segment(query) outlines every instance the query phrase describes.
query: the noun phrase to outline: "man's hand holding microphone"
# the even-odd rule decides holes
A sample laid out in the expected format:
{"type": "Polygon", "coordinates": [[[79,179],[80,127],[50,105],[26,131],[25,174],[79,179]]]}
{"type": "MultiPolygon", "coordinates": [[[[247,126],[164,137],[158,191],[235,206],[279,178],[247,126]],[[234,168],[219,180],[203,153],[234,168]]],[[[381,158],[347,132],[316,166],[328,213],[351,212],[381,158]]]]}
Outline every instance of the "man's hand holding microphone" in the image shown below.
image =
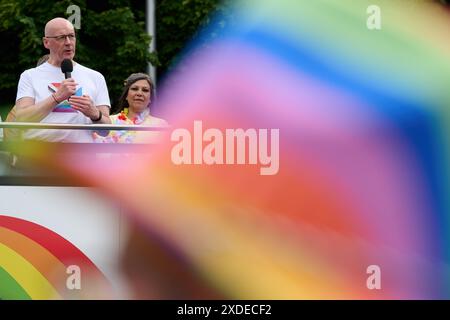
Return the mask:
{"type": "Polygon", "coordinates": [[[71,59],[66,59],[62,61],[61,67],[61,71],[65,74],[65,78],[56,92],[52,95],[56,102],[59,103],[67,99],[70,103],[73,109],[78,110],[86,116],[90,118],[93,122],[97,122],[101,120],[102,116],[101,112],[94,104],[92,100],[89,96],[90,95],[74,96],[77,89],[76,88],[78,84],[75,80],[71,78],[71,73],[73,70],[73,65],[71,59]]]}

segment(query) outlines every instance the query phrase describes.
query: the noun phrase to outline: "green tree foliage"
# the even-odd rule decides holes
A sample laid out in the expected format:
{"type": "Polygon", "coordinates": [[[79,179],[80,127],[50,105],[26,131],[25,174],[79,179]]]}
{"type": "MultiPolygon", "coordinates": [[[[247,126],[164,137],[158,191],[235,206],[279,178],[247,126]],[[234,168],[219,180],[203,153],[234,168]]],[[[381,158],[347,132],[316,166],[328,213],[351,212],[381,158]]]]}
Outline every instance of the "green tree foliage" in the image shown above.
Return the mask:
{"type": "Polygon", "coordinates": [[[159,74],[163,76],[165,72],[170,70],[177,62],[179,55],[189,42],[196,40],[200,46],[210,40],[216,37],[218,33],[229,27],[231,20],[231,0],[158,0],[156,8],[156,19],[157,39],[156,41],[158,56],[160,63],[159,74]],[[215,21],[214,28],[210,28],[207,34],[202,34],[202,39],[198,38],[200,30],[211,27],[213,17],[219,20],[215,21]]]}

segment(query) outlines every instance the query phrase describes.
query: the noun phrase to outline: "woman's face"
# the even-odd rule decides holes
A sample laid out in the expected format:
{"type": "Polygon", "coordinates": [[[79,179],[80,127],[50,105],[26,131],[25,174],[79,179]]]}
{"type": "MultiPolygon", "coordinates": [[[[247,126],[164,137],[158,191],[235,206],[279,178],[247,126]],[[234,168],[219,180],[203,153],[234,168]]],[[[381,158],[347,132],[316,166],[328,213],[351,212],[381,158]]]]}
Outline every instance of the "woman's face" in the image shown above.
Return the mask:
{"type": "Polygon", "coordinates": [[[128,91],[127,99],[129,106],[130,110],[135,113],[140,113],[146,109],[150,102],[151,96],[151,88],[149,82],[146,80],[138,80],[131,85],[128,91]]]}

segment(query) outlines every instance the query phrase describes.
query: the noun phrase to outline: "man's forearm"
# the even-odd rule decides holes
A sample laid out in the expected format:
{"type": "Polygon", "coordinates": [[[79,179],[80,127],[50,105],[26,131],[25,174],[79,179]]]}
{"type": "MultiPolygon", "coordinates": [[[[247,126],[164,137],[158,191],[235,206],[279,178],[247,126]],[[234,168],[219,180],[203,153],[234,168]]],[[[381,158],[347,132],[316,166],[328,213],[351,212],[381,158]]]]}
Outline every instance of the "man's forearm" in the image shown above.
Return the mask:
{"type": "Polygon", "coordinates": [[[16,104],[17,113],[16,114],[16,121],[27,122],[39,122],[47,116],[54,108],[58,104],[54,96],[50,96],[43,100],[38,103],[32,104],[27,103],[24,99],[31,99],[31,103],[34,101],[30,98],[23,98],[19,100],[16,104]]]}

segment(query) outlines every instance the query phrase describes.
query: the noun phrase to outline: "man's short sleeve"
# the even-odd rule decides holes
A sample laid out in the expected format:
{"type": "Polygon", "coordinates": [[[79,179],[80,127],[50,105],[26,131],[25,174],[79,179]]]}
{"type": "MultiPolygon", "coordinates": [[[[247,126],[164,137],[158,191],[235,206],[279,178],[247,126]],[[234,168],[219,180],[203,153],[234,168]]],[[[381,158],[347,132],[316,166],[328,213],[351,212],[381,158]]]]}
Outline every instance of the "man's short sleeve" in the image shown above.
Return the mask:
{"type": "MultiPolygon", "coordinates": [[[[3,128],[0,128],[0,141],[3,141],[3,135],[4,137],[3,132],[3,128]]],[[[2,119],[0,114],[0,122],[2,122],[2,119]]]]}
{"type": "Polygon", "coordinates": [[[30,97],[34,99],[35,98],[35,94],[34,89],[32,85],[31,75],[29,70],[25,70],[21,75],[19,80],[17,92],[16,101],[24,97],[30,97]]]}
{"type": "Polygon", "coordinates": [[[105,79],[103,75],[99,74],[97,82],[97,89],[98,87],[95,103],[96,106],[105,105],[111,107],[108,91],[105,79]]]}

